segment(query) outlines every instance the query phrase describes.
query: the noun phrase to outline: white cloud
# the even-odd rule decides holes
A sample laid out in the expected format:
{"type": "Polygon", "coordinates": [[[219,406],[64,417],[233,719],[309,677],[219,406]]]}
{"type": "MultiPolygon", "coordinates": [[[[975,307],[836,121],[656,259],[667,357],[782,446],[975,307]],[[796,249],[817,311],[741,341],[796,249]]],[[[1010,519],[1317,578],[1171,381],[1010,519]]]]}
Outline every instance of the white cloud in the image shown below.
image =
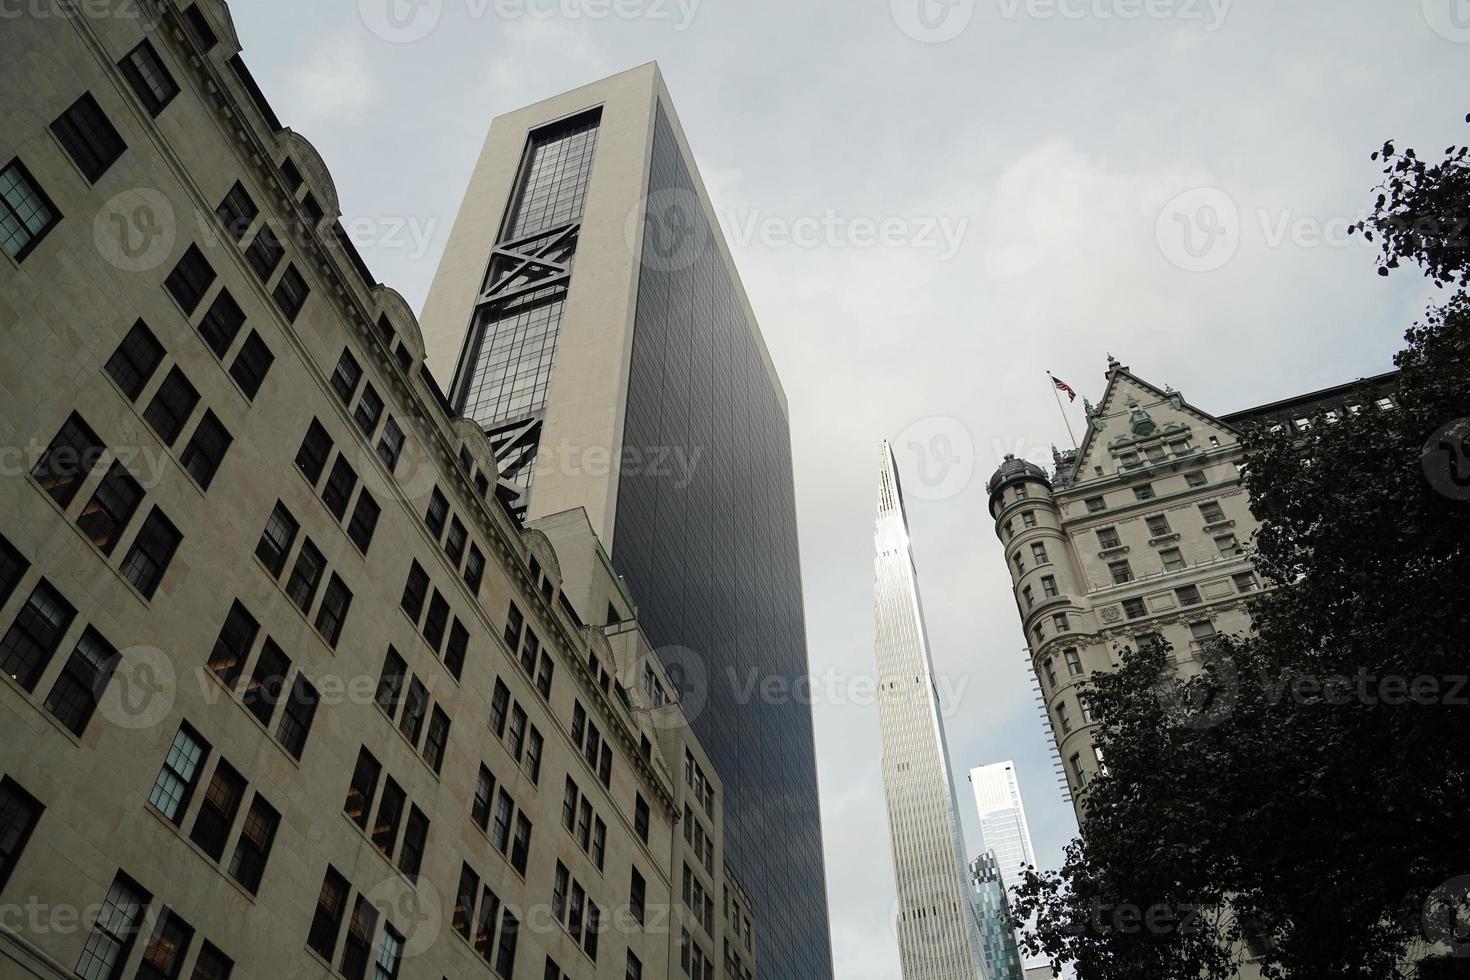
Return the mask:
{"type": "Polygon", "coordinates": [[[379,96],[379,78],[361,37],[354,33],[342,33],[326,39],[318,46],[314,46],[305,60],[286,70],[284,91],[289,92],[290,118],[314,126],[356,126],[367,122],[379,96]]]}

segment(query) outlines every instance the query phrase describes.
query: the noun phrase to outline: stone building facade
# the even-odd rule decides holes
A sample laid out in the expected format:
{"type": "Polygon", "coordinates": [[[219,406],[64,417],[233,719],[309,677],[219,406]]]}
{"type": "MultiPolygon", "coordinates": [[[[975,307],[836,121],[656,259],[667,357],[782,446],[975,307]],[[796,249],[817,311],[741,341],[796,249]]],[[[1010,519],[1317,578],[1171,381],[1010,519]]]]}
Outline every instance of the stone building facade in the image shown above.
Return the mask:
{"type": "Polygon", "coordinates": [[[725,868],[720,777],[691,733],[683,705],[649,699],[659,676],[633,609],[582,514],[548,516],[546,529],[522,525],[494,496],[497,468],[477,426],[453,416],[424,362],[423,336],[405,300],[372,277],[344,231],[332,178],[308,140],[282,125],[245,68],[227,8],[220,0],[33,4],[0,32],[0,82],[7,103],[0,148],[0,452],[0,932],[0,975],[50,977],[611,978],[753,976],[756,912],[725,868]]]}

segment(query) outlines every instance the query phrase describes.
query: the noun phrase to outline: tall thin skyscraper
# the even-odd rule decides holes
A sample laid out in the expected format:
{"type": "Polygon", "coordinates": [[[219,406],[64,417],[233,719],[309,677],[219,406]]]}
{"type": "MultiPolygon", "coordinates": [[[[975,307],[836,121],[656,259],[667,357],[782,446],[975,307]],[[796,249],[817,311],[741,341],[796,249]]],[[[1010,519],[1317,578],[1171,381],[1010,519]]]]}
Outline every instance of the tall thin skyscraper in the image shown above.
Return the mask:
{"type": "Polygon", "coordinates": [[[581,507],[632,595],[643,628],[679,688],[678,695],[725,783],[727,854],[755,909],[758,974],[777,980],[826,980],[832,973],[819,806],[810,708],[799,700],[752,697],[770,677],[795,685],[808,671],[786,399],[658,69],[652,63],[494,119],[421,317],[431,367],[446,384],[450,402],[487,436],[500,465],[499,496],[527,520],[581,507]]]}
{"type": "Polygon", "coordinates": [[[974,980],[987,977],[975,898],[968,883],[963,841],[913,559],[899,477],[892,449],[885,440],[881,451],[879,500],[875,538],[875,645],[880,689],[879,710],[883,750],[882,769],[898,899],[896,926],[903,980],[974,980]]]}
{"type": "MultiPolygon", "coordinates": [[[[984,847],[993,853],[1003,886],[1007,894],[1020,884],[1022,873],[1027,866],[1037,866],[1024,807],[1013,760],[973,768],[969,774],[979,817],[984,847]]],[[[1023,957],[1027,969],[1047,965],[1044,957],[1023,957]]],[[[1017,930],[1018,943],[1022,933],[1017,930]]]]}

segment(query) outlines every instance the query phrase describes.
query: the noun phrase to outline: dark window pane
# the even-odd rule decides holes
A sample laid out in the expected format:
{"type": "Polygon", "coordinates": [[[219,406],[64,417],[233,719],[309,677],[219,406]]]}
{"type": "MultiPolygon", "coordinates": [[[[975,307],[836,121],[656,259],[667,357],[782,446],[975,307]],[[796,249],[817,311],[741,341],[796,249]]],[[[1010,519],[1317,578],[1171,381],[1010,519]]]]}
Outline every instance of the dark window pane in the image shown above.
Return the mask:
{"type": "Polygon", "coordinates": [[[303,278],[294,265],[289,265],[278,282],[273,294],[275,301],[289,322],[294,322],[304,305],[310,290],[303,278]]]}
{"type": "Polygon", "coordinates": [[[111,555],[119,538],[131,519],[144,495],[142,487],[121,463],[114,462],[77,518],[77,526],[105,555],[111,555]]]}
{"type": "Polygon", "coordinates": [[[105,370],[127,397],[135,401],[151,379],[162,360],[164,348],[141,319],[136,322],[105,365],[105,370]]]}
{"type": "Polygon", "coordinates": [[[178,93],[179,89],[173,78],[162,63],[150,42],[145,39],[118,62],[118,67],[151,116],[156,117],[178,93]]]}
{"type": "Polygon", "coordinates": [[[48,695],[45,706],[61,723],[78,736],[82,734],[120,659],[119,655],[95,629],[87,628],[48,695]]]}
{"type": "Polygon", "coordinates": [[[495,930],[500,909],[500,900],[488,886],[483,887],[472,942],[475,950],[487,963],[491,961],[493,949],[495,930]]]}
{"type": "Polygon", "coordinates": [[[272,639],[267,638],[246,687],[243,698],[245,707],[264,725],[268,725],[280,700],[286,677],[290,670],[290,661],[272,639]]]}
{"type": "Polygon", "coordinates": [[[0,534],[0,606],[4,605],[8,600],[29,566],[29,562],[4,536],[0,534]]]}
{"type": "Polygon", "coordinates": [[[467,864],[462,866],[452,917],[452,927],[467,940],[472,939],[472,919],[479,890],[479,878],[467,864]]]}
{"type": "Polygon", "coordinates": [[[357,482],[357,476],[343,454],[338,454],[322,493],[323,500],[331,514],[340,521],[345,515],[347,506],[357,482]]]}
{"type": "Polygon", "coordinates": [[[428,709],[428,701],[427,690],[420,680],[416,677],[411,680],[402,717],[399,726],[401,733],[417,748],[422,730],[423,721],[428,709]]]}
{"type": "Polygon", "coordinates": [[[209,658],[209,667],[224,684],[232,689],[241,673],[259,629],[258,622],[239,601],[234,601],[231,606],[209,658]]]}
{"type": "Polygon", "coordinates": [[[344,806],[344,813],[366,831],[368,824],[368,813],[381,769],[379,762],[363,747],[356,763],[344,806]]]}
{"type": "Polygon", "coordinates": [[[7,777],[0,780],[0,889],[2,889],[22,854],[33,830],[39,820],[44,808],[37,800],[11,779],[7,777]]]}
{"type": "Polygon", "coordinates": [[[497,953],[495,969],[502,977],[509,978],[513,976],[514,964],[516,954],[519,924],[517,917],[507,907],[503,912],[500,944],[497,953]]]}
{"type": "Polygon", "coordinates": [[[83,980],[113,980],[121,970],[130,953],[145,911],[152,897],[125,875],[118,872],[107,894],[73,973],[83,980]]]}
{"type": "Polygon", "coordinates": [[[284,256],[285,249],[280,243],[269,223],[264,223],[260,228],[251,243],[245,250],[245,257],[259,278],[268,280],[284,256]]]}
{"type": "Polygon", "coordinates": [[[253,895],[257,892],[268,859],[279,822],[279,813],[257,793],[247,814],[229,868],[230,875],[253,895]]]}
{"type": "Polygon", "coordinates": [[[344,404],[349,404],[362,376],[362,370],[358,362],[349,349],[344,348],[330,380],[331,387],[344,404]]]}
{"type": "Polygon", "coordinates": [[[463,556],[467,540],[467,532],[463,524],[458,517],[454,517],[451,521],[448,535],[445,541],[446,554],[457,567],[463,556]]]}
{"type": "Polygon", "coordinates": [[[255,550],[255,554],[269,570],[273,577],[278,577],[283,569],[288,554],[299,528],[299,524],[281,502],[277,501],[275,506],[255,550]]]}
{"type": "Polygon", "coordinates": [[[155,431],[166,445],[172,446],[181,433],[184,426],[199,400],[198,393],[179,368],[175,366],[170,371],[143,413],[143,417],[155,431]]]}
{"type": "Polygon", "coordinates": [[[191,244],[163,284],[187,315],[192,314],[215,279],[216,274],[196,245],[191,244]]]}
{"type": "Polygon", "coordinates": [[[90,182],[95,183],[121,155],[127,147],[90,93],[85,93],[51,124],[51,130],[90,182]]]}
{"type": "Polygon", "coordinates": [[[202,489],[208,490],[225,454],[232,443],[232,437],[211,410],[207,410],[181,455],[181,463],[202,489]]]}
{"type": "Polygon", "coordinates": [[[74,608],[44,579],[37,585],[0,643],[0,667],[28,691],[32,691],[74,618],[74,608]]]}
{"type": "Polygon", "coordinates": [[[375,702],[391,717],[396,717],[406,671],[406,664],[400,654],[390,645],[387,652],[379,683],[375,695],[375,702]]]}
{"type": "Polygon", "coordinates": [[[492,773],[481,763],[479,769],[475,791],[472,800],[472,820],[483,830],[488,829],[491,807],[496,783],[492,773]]]}
{"type": "Polygon", "coordinates": [[[429,584],[429,576],[417,562],[413,561],[408,575],[400,606],[416,624],[422,612],[429,584]]]}
{"type": "Polygon", "coordinates": [[[324,593],[323,601],[316,618],[315,625],[318,631],[331,647],[335,648],[338,641],[352,602],[352,593],[334,572],[324,593]]]}
{"type": "Polygon", "coordinates": [[[57,504],[64,508],[68,506],[104,451],[99,438],[79,415],[72,412],[32,470],[32,476],[57,504]]]}
{"type": "Polygon", "coordinates": [[[22,261],[59,222],[61,215],[18,159],[13,159],[0,173],[0,241],[9,254],[18,261],[22,261]]]}
{"type": "Polygon", "coordinates": [[[159,917],[152,935],[145,946],[143,956],[136,976],[138,980],[176,980],[193,937],[193,929],[174,912],[166,909],[159,917]]]}
{"type": "Polygon", "coordinates": [[[405,832],[399,866],[401,871],[411,879],[416,880],[419,872],[426,843],[429,821],[416,806],[412,808],[405,832]]]}
{"type": "Polygon", "coordinates": [[[311,728],[319,697],[314,687],[299,672],[295,678],[276,732],[277,739],[292,756],[299,760],[311,728]]]}
{"type": "Polygon", "coordinates": [[[358,498],[348,528],[348,536],[364,554],[368,552],[380,513],[380,508],[366,485],[358,498]]]}
{"type": "Polygon", "coordinates": [[[307,943],[310,948],[329,962],[332,958],[345,907],[348,891],[347,882],[337,871],[329,866],[324,878],[309,931],[307,943]]]}
{"type": "Polygon", "coordinates": [[[448,503],[442,492],[436,487],[432,492],[430,501],[425,516],[425,522],[436,541],[442,536],[448,515],[448,503]]]}
{"type": "Polygon", "coordinates": [[[222,288],[202,318],[198,328],[202,337],[216,356],[223,358],[245,322],[245,315],[227,289],[222,288]]]}
{"type": "Polygon", "coordinates": [[[472,594],[477,594],[482,581],[485,564],[483,555],[474,543],[469,545],[468,554],[463,574],[464,581],[469,587],[472,594]]]}
{"type": "Polygon", "coordinates": [[[437,588],[433,593],[423,627],[424,638],[435,651],[439,650],[447,624],[449,612],[447,602],[437,588]]]}
{"type": "Polygon", "coordinates": [[[230,374],[248,398],[253,400],[257,394],[273,363],[274,355],[257,332],[251,330],[230,368],[230,374]]]}
{"type": "Polygon", "coordinates": [[[366,436],[370,437],[376,428],[383,412],[383,400],[371,383],[367,383],[354,414],[354,418],[359,428],[366,436]]]}
{"type": "Polygon", "coordinates": [[[168,567],[181,539],[181,534],[163,514],[159,508],[155,507],[140,530],[122,565],[123,575],[147,598],[151,598],[168,567]]]}
{"type": "Polygon", "coordinates": [[[400,428],[394,419],[390,416],[379,439],[376,449],[378,455],[390,472],[395,470],[404,442],[404,437],[400,428]]]}
{"type": "Polygon", "coordinates": [[[151,804],[177,825],[182,819],[203,764],[209,752],[209,745],[186,723],[181,725],[167,753],[148,799],[151,804]]]}
{"type": "Polygon", "coordinates": [[[299,169],[290,158],[286,158],[280,165],[287,189],[293,195],[300,188],[304,181],[299,169]]]}
{"type": "Polygon", "coordinates": [[[286,586],[287,595],[303,613],[308,613],[314,601],[325,566],[325,559],[308,537],[303,544],[286,586]]]}
{"type": "Polygon", "coordinates": [[[390,777],[385,779],[383,790],[370,836],[373,843],[384,855],[391,859],[394,853],[406,798],[405,791],[390,777]]]}
{"type": "Polygon", "coordinates": [[[227,838],[245,791],[246,780],[224,759],[220,759],[205,793],[191,833],[191,839],[214,860],[219,860],[223,853],[227,838]]]}
{"type": "Polygon", "coordinates": [[[203,51],[208,52],[217,44],[217,37],[197,3],[191,3],[184,11],[184,19],[190,33],[203,51]]]}
{"type": "Polygon", "coordinates": [[[314,418],[295,458],[296,465],[306,477],[314,487],[320,477],[332,447],[332,441],[323,426],[314,418]]]}
{"type": "Polygon", "coordinates": [[[230,238],[237,243],[241,241],[259,213],[259,209],[241,183],[237,181],[217,208],[216,213],[230,238]]]}
{"type": "Polygon", "coordinates": [[[449,735],[450,722],[448,717],[437,704],[433,710],[425,741],[423,753],[425,759],[436,774],[440,772],[449,735]]]}
{"type": "Polygon", "coordinates": [[[364,980],[369,954],[371,939],[376,929],[377,911],[365,895],[359,895],[355,902],[346,937],[340,969],[346,980],[364,980]]]}
{"type": "Polygon", "coordinates": [[[444,659],[445,666],[456,679],[460,678],[467,651],[468,638],[468,632],[459,620],[455,617],[450,628],[448,642],[445,650],[444,659]]]}
{"type": "Polygon", "coordinates": [[[233,962],[215,947],[206,941],[202,946],[193,971],[190,980],[229,980],[233,969],[233,962]]]}

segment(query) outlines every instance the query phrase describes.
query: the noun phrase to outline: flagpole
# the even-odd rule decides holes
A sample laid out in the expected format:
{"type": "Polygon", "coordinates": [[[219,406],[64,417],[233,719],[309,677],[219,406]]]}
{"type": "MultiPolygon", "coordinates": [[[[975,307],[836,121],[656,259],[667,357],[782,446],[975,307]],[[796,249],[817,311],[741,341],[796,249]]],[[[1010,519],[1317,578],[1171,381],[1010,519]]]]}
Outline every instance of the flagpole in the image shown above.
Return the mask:
{"type": "Polygon", "coordinates": [[[1075,449],[1079,448],[1074,434],[1059,397],[1058,390],[1055,379],[1051,372],[1048,369],[1047,374],[1054,397],[1067,429],[1075,449]]]}

